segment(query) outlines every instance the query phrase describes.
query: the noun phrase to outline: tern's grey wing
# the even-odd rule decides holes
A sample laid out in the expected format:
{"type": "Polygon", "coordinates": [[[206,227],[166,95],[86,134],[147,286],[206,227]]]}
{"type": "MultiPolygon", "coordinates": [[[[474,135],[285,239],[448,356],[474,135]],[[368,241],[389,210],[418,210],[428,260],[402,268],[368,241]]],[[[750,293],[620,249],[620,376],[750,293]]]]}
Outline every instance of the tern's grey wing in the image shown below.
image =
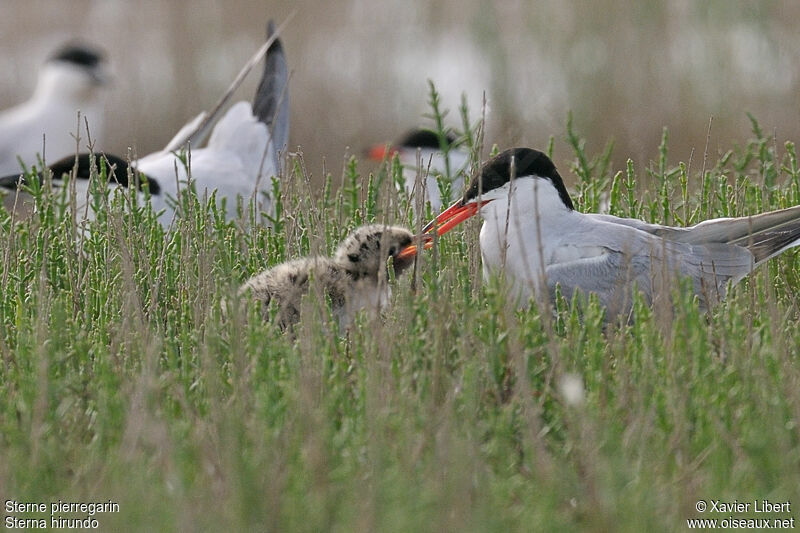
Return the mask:
{"type": "Polygon", "coordinates": [[[545,280],[552,300],[555,296],[556,287],[559,286],[564,297],[570,301],[578,291],[585,296],[592,294],[597,296],[601,305],[607,309],[610,317],[628,313],[632,305],[632,291],[635,285],[641,290],[647,302],[652,302],[652,285],[649,274],[652,266],[651,258],[645,255],[629,254],[603,247],[603,254],[549,265],[545,270],[545,280]]]}
{"type": "Polygon", "coordinates": [[[641,291],[648,305],[664,293],[668,297],[677,275],[692,279],[694,291],[699,297],[701,307],[705,308],[724,297],[728,282],[736,283],[753,269],[753,257],[746,249],[735,245],[715,243],[702,245],[674,242],[661,239],[639,239],[639,242],[626,243],[626,247],[600,247],[602,253],[594,256],[550,265],[545,269],[546,281],[552,297],[557,284],[566,298],[571,298],[578,289],[585,294],[596,294],[601,304],[609,310],[611,316],[629,313],[631,306],[634,286],[641,291]]]}
{"type": "Polygon", "coordinates": [[[777,255],[788,248],[800,245],[800,205],[789,208],[748,217],[730,218],[721,218],[705,221],[689,228],[678,228],[647,223],[636,219],[621,218],[609,215],[586,215],[596,220],[631,227],[671,241],[695,245],[730,244],[749,249],[753,256],[756,266],[777,255]]]}
{"type": "Polygon", "coordinates": [[[684,235],[689,232],[689,228],[681,228],[649,223],[637,219],[625,218],[604,214],[587,214],[586,216],[596,221],[620,225],[633,228],[655,236],[677,241],[681,241],[684,235]]]}
{"type": "MultiPolygon", "coordinates": [[[[270,47],[266,55],[263,74],[253,101],[253,113],[262,122],[268,126],[275,149],[273,155],[276,169],[279,169],[278,152],[288,146],[289,130],[289,96],[288,91],[289,69],[282,43],[277,37],[270,47]]],[[[274,21],[269,21],[267,29],[267,38],[272,37],[276,31],[274,21]]]]}

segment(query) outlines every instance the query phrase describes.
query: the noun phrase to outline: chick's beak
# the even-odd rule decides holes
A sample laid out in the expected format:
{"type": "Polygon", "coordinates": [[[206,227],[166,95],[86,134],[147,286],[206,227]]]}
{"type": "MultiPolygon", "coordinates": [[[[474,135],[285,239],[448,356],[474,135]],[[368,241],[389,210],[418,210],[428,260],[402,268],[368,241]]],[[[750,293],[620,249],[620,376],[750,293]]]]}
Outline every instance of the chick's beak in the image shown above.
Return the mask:
{"type": "Polygon", "coordinates": [[[430,249],[433,245],[433,237],[430,235],[421,235],[417,237],[419,239],[420,245],[414,244],[408,245],[399,252],[396,257],[397,260],[406,260],[415,256],[418,252],[420,246],[424,249],[430,249]]]}

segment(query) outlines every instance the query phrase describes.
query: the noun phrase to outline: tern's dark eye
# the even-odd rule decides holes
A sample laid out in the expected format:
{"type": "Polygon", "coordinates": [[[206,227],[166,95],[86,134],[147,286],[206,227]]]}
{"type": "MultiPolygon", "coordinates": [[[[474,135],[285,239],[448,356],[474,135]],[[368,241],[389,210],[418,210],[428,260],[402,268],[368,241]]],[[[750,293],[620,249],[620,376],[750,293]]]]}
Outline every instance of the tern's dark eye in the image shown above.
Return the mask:
{"type": "Polygon", "coordinates": [[[388,252],[390,256],[394,256],[396,251],[396,250],[395,246],[392,246],[389,250],[389,252],[388,252]]]}

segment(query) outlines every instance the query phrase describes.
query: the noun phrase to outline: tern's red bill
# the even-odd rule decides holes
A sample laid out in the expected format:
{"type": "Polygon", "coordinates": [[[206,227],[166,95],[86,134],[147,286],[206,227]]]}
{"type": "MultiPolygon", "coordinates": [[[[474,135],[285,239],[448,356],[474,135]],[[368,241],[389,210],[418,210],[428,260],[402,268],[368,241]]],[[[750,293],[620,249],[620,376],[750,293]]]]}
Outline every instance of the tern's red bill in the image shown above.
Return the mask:
{"type": "MultiPolygon", "coordinates": [[[[464,221],[478,213],[480,207],[491,201],[475,201],[464,204],[461,199],[453,204],[423,228],[422,234],[427,234],[427,239],[424,245],[425,250],[433,247],[433,239],[431,233],[434,229],[437,236],[443,235],[464,221]]],[[[404,258],[415,256],[418,251],[418,245],[409,245],[400,252],[399,257],[404,258]]]]}
{"type": "Polygon", "coordinates": [[[389,159],[395,155],[398,151],[397,149],[385,144],[372,146],[367,152],[367,156],[372,160],[377,161],[382,161],[385,159],[389,159]]]}
{"type": "Polygon", "coordinates": [[[485,202],[470,202],[465,204],[460,200],[453,204],[423,228],[422,233],[428,233],[435,228],[438,236],[443,235],[465,220],[475,215],[485,202]]]}

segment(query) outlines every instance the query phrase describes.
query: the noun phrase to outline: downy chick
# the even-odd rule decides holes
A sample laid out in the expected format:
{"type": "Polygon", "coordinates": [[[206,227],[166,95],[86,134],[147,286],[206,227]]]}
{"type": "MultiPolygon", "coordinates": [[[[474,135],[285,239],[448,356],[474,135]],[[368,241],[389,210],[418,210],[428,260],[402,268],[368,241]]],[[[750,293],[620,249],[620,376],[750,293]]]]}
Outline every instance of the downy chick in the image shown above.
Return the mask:
{"type": "Polygon", "coordinates": [[[391,293],[388,284],[388,258],[392,256],[395,275],[399,275],[413,264],[413,256],[400,259],[397,254],[413,242],[412,232],[400,227],[374,224],[357,228],[340,244],[331,258],[318,256],[298,259],[278,265],[251,278],[239,290],[240,295],[249,292],[252,297],[263,302],[265,307],[274,301],[279,309],[276,319],[282,328],[291,327],[300,320],[302,299],[309,291],[312,277],[330,301],[333,313],[341,327],[345,327],[351,323],[356,312],[365,308],[379,309],[387,304],[391,293]]]}

